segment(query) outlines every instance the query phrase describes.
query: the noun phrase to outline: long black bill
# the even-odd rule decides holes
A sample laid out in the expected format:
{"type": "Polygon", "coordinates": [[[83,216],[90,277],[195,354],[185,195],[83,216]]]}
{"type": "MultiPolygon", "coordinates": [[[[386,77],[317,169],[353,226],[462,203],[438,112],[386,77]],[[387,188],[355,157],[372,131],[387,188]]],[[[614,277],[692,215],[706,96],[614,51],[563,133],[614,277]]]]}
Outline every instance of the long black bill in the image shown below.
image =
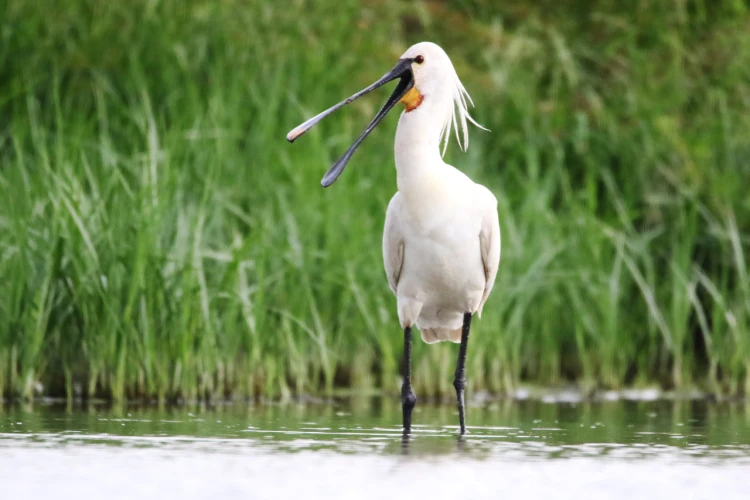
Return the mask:
{"type": "Polygon", "coordinates": [[[320,121],[338,109],[366,94],[395,79],[401,78],[394,91],[385,104],[360,136],[347,150],[338,161],[333,164],[321,181],[322,187],[327,187],[334,183],[344,170],[349,160],[358,147],[383,118],[413,86],[413,78],[411,70],[412,59],[400,59],[398,63],[387,73],[377,81],[371,85],[325,111],[308,120],[291,131],[287,135],[287,141],[293,142],[320,121]]]}

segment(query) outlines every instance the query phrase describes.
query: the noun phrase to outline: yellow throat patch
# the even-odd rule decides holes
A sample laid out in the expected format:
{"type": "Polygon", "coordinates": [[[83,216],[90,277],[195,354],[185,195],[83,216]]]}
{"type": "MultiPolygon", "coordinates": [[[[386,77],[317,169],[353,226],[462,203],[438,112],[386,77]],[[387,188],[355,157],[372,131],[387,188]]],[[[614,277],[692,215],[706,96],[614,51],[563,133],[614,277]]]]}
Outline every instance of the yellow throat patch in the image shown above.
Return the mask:
{"type": "Polygon", "coordinates": [[[404,104],[407,113],[414,110],[420,106],[424,98],[422,94],[417,90],[415,86],[411,86],[413,87],[401,98],[399,102],[404,104]]]}

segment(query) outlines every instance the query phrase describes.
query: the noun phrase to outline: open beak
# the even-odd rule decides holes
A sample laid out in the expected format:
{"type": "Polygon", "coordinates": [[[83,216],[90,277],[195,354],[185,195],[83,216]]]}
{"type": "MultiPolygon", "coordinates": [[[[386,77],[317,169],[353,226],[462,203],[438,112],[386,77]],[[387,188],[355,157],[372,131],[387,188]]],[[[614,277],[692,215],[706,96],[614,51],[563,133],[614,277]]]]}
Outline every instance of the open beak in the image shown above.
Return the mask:
{"type": "Polygon", "coordinates": [[[322,187],[327,187],[334,183],[341,174],[349,160],[358,147],[389,111],[412,89],[414,82],[411,67],[413,58],[402,59],[385,75],[371,85],[325,111],[308,120],[292,130],[287,135],[287,141],[292,142],[327,116],[345,105],[389,82],[398,78],[400,80],[392,94],[381,109],[363,132],[346,151],[339,160],[332,165],[321,181],[322,187]]]}

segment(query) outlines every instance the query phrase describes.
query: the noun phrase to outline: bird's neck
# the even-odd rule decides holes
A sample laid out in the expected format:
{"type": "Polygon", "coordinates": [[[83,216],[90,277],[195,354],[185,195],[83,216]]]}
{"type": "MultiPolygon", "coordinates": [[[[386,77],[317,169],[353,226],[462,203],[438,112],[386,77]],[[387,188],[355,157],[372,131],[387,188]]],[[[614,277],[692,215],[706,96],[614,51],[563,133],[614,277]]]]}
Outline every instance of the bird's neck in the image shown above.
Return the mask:
{"type": "Polygon", "coordinates": [[[404,197],[422,197],[424,190],[429,188],[439,169],[445,165],[440,154],[440,135],[444,121],[443,119],[435,119],[435,114],[426,100],[420,107],[410,112],[403,112],[399,120],[395,141],[395,159],[398,189],[404,197]]]}

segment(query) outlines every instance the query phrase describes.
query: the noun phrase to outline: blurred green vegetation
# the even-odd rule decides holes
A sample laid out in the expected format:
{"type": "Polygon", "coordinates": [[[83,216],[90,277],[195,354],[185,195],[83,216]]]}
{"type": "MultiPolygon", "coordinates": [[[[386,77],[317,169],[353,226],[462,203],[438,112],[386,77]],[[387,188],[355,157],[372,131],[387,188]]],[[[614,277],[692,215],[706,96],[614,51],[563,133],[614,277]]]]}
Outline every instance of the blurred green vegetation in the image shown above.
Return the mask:
{"type": "MultiPolygon", "coordinates": [[[[472,130],[471,147],[465,155],[450,147],[447,160],[493,190],[498,197],[504,249],[498,279],[481,321],[476,321],[467,363],[470,390],[510,391],[522,383],[557,384],[572,380],[590,389],[654,384],[737,395],[750,389],[750,194],[750,2],[741,0],[393,1],[329,1],[68,0],[64,1],[0,0],[0,394],[173,398],[279,396],[347,387],[397,389],[402,337],[379,255],[385,205],[396,190],[392,151],[396,112],[364,144],[339,182],[327,191],[318,187],[321,176],[385,101],[387,89],[355,102],[290,146],[284,139],[287,130],[380,77],[409,45],[427,39],[445,48],[476,104],[473,115],[492,132],[472,130]]],[[[413,354],[415,391],[421,395],[450,393],[457,346],[416,343],[413,354]]]]}

